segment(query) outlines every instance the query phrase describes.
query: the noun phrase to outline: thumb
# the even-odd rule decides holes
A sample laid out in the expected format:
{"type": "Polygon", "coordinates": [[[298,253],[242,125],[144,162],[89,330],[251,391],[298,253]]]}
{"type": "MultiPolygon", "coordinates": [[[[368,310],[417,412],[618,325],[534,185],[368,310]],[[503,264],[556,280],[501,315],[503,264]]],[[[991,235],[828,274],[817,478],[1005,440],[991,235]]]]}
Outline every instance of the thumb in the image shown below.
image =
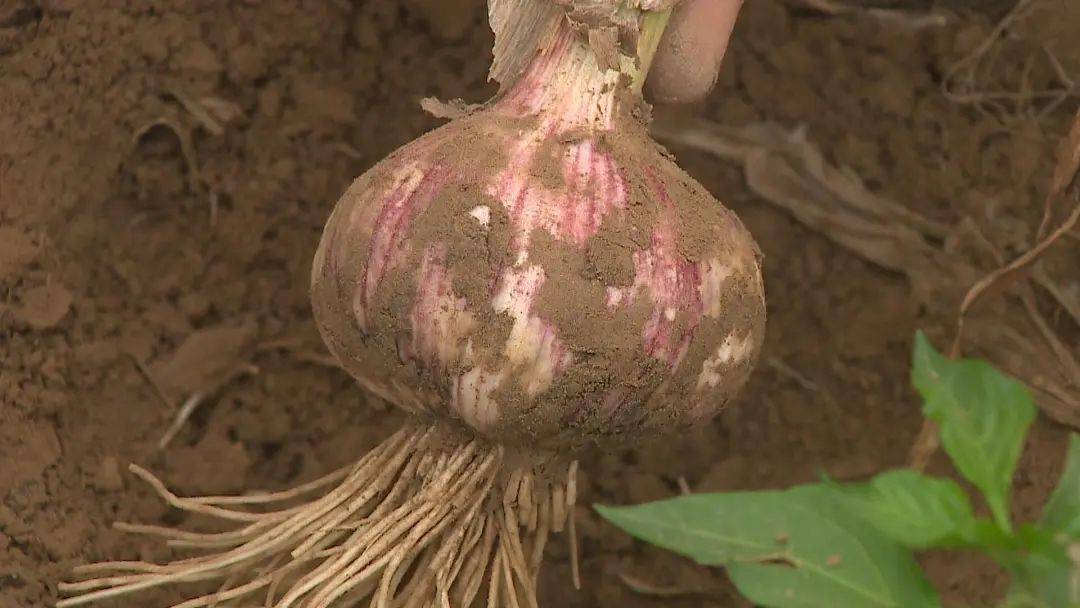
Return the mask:
{"type": "Polygon", "coordinates": [[[661,41],[646,81],[647,92],[654,101],[668,103],[681,103],[697,101],[705,97],[714,85],[739,11],[744,0],[683,0],[674,10],[661,41]]]}

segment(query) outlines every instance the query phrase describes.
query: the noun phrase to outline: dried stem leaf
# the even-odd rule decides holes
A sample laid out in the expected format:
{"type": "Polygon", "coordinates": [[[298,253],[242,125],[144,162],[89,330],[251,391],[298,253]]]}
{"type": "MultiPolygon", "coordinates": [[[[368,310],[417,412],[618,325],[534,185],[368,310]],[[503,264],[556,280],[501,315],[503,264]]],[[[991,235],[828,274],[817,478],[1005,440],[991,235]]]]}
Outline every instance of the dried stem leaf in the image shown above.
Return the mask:
{"type": "Polygon", "coordinates": [[[563,13],[563,9],[549,0],[488,0],[489,22],[495,37],[492,66],[489,71],[489,79],[499,82],[503,89],[511,85],[524,70],[532,58],[550,44],[563,13]]]}
{"type": "Polygon", "coordinates": [[[620,69],[639,84],[649,64],[667,20],[668,12],[679,0],[488,0],[489,23],[495,35],[492,63],[488,78],[499,82],[503,91],[513,84],[534,57],[552,44],[559,24],[569,22],[591,46],[602,69],[620,69]],[[647,14],[660,18],[659,23],[648,24],[647,14]]]}

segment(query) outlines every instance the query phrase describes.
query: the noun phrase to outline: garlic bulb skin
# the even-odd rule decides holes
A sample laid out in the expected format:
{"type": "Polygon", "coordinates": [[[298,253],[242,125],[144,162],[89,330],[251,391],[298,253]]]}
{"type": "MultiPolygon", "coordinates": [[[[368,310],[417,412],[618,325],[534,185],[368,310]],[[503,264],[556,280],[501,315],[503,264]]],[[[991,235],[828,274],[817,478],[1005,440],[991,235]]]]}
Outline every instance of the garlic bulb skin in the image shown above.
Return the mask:
{"type": "Polygon", "coordinates": [[[355,181],[338,202],[325,229],[313,266],[311,291],[316,320],[331,352],[365,389],[416,415],[455,421],[490,439],[542,448],[562,448],[595,441],[626,441],[706,421],[736,393],[753,367],[764,335],[765,303],[758,248],[740,221],[679,167],[650,139],[635,112],[638,102],[618,70],[600,70],[593,50],[566,24],[516,81],[491,103],[400,148],[355,181]]]}

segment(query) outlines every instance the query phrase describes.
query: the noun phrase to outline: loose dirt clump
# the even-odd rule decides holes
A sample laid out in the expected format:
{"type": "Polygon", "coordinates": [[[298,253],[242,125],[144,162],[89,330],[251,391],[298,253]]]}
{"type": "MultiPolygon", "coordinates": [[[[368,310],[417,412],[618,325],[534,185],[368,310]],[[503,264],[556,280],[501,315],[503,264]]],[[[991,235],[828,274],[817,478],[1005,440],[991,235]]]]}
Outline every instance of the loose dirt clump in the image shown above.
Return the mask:
{"type": "MultiPolygon", "coordinates": [[[[327,363],[308,305],[309,269],[325,216],[351,180],[392,150],[438,124],[417,106],[422,97],[486,99],[491,40],[481,2],[463,3],[467,20],[433,0],[355,3],[278,0],[247,4],[158,0],[146,3],[22,0],[0,6],[0,420],[0,606],[44,606],[56,600],[55,585],[77,564],[108,559],[164,560],[169,554],[160,542],[111,530],[113,520],[191,526],[126,471],[130,462],[145,467],[186,495],[275,489],[314,478],[359,457],[399,426],[401,419],[327,363]],[[158,445],[192,393],[204,395],[165,448],[158,445]]],[[[584,589],[569,586],[569,548],[556,539],[542,575],[542,606],[739,606],[721,575],[633,541],[596,519],[588,504],[643,502],[677,493],[680,478],[694,491],[770,488],[811,480],[821,471],[852,480],[904,462],[921,423],[906,371],[910,338],[919,326],[945,339],[957,301],[925,306],[904,279],[866,262],[752,196],[738,169],[704,154],[676,149],[681,165],[742,218],[763,249],[770,318],[764,354],[742,395],[710,426],[681,442],[592,455],[582,466],[578,514],[584,589]]],[[[945,73],[988,36],[1004,13],[949,13],[945,24],[914,28],[856,13],[826,17],[774,0],[748,1],[716,92],[696,112],[728,126],[768,120],[801,125],[830,161],[852,167],[871,189],[941,223],[976,227],[1009,260],[1034,243],[1057,140],[1078,105],[1074,94],[991,107],[949,100],[940,87],[945,73]]],[[[1055,28],[1062,22],[1035,11],[973,80],[987,92],[1004,83],[1059,90],[1062,75],[1080,78],[1080,61],[1055,28]],[[1030,51],[1043,31],[1064,42],[1052,48],[1063,72],[1030,51]]],[[[1033,431],[1018,474],[1017,510],[1031,519],[1060,472],[1066,430],[1042,418],[1033,431]]],[[[985,563],[948,562],[929,555],[931,574],[950,602],[988,604],[1004,591],[1004,577],[985,563]]],[[[1067,291],[1077,289],[1079,264],[1074,240],[1046,256],[1044,269],[1067,291]]],[[[149,606],[181,601],[175,590],[140,597],[149,606]]],[[[978,315],[1007,314],[1001,301],[989,296],[979,305],[978,315]]],[[[1075,339],[1065,317],[1054,328],[1075,339]]],[[[949,474],[936,459],[930,470],[949,474]]]]}

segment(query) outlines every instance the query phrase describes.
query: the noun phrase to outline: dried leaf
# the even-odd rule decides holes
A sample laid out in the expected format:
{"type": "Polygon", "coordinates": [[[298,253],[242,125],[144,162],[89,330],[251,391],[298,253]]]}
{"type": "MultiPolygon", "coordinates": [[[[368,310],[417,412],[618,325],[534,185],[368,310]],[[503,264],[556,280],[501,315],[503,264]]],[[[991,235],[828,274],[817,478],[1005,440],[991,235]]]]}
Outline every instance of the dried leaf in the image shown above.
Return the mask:
{"type": "Polygon", "coordinates": [[[546,48],[550,43],[563,15],[563,9],[549,0],[489,0],[488,7],[490,25],[495,36],[492,65],[489,71],[489,79],[497,81],[504,88],[512,84],[538,52],[546,48]]]}

